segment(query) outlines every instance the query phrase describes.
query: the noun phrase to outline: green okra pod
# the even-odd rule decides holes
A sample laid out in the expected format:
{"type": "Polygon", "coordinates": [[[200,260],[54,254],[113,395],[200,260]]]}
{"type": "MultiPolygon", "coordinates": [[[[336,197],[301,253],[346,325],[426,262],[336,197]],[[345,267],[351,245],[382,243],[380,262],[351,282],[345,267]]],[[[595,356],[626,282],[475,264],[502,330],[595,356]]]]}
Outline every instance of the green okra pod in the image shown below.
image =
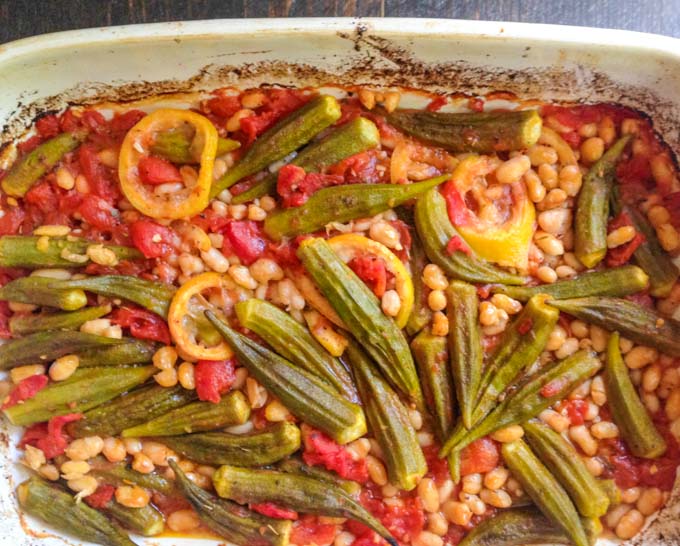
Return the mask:
{"type": "Polygon", "coordinates": [[[328,482],[305,476],[265,469],[253,469],[226,465],[219,468],[213,476],[213,483],[219,496],[241,503],[255,503],[272,502],[281,506],[302,512],[333,517],[351,518],[364,524],[384,538],[393,546],[397,546],[396,541],[378,520],[373,516],[357,501],[352,498],[342,489],[328,482]]]}
{"type": "Polygon", "coordinates": [[[453,450],[459,450],[476,440],[503,428],[522,423],[532,418],[566,396],[579,385],[596,373],[602,365],[594,352],[582,350],[562,360],[548,364],[535,373],[528,376],[520,382],[516,389],[508,394],[504,400],[496,405],[495,409],[469,431],[459,425],[440,450],[440,456],[446,456],[453,450]]]}
{"type": "Polygon", "coordinates": [[[574,226],[575,239],[574,244],[574,252],[579,261],[588,268],[593,268],[603,259],[607,251],[607,225],[609,213],[609,201],[613,183],[616,175],[616,164],[632,135],[626,135],[621,138],[609,148],[599,160],[593,165],[585,176],[578,197],[574,226]]]}
{"type": "Polygon", "coordinates": [[[590,518],[598,518],[604,515],[609,507],[609,499],[605,491],[600,487],[599,483],[590,472],[574,447],[559,434],[540,422],[531,421],[524,424],[525,436],[531,448],[542,462],[546,466],[567,492],[582,516],[590,518]]]}
{"type": "Polygon", "coordinates": [[[360,406],[340,397],[328,384],[245,336],[231,329],[211,312],[206,310],[206,316],[233,349],[240,363],[244,365],[252,376],[270,392],[279,398],[290,411],[300,419],[323,431],[340,443],[347,443],[362,436],[366,431],[366,423],[364,413],[360,406]]]}
{"type": "Polygon", "coordinates": [[[76,438],[98,435],[104,437],[115,436],[125,429],[145,422],[157,416],[163,415],[176,408],[185,406],[196,399],[196,392],[187,390],[180,386],[168,388],[156,384],[143,386],[113,399],[95,408],[85,412],[82,419],[69,424],[67,429],[70,435],[76,438]]]}
{"type": "Polygon", "coordinates": [[[554,299],[578,298],[592,296],[602,296],[621,297],[643,291],[649,286],[649,277],[640,267],[629,265],[598,271],[590,271],[583,273],[572,279],[559,281],[551,284],[546,284],[528,287],[524,286],[507,286],[499,285],[492,288],[493,293],[501,293],[518,300],[525,301],[538,294],[545,294],[554,299]]]}
{"type": "Polygon", "coordinates": [[[343,489],[347,493],[356,498],[361,493],[361,485],[354,481],[341,478],[335,473],[327,470],[320,466],[310,466],[305,464],[302,460],[295,456],[291,456],[284,459],[277,464],[276,468],[284,472],[299,474],[319,480],[328,482],[343,489]]]}
{"type": "Polygon", "coordinates": [[[636,343],[657,348],[661,352],[671,356],[680,357],[680,321],[661,315],[654,310],[647,308],[625,299],[593,296],[589,297],[559,300],[549,300],[549,304],[560,310],[588,323],[594,324],[608,331],[618,331],[627,338],[636,343]]]}
{"type": "Polygon", "coordinates": [[[418,371],[426,403],[434,420],[435,431],[440,441],[444,440],[450,432],[453,425],[455,416],[454,407],[454,389],[448,365],[448,355],[446,338],[434,335],[427,329],[420,332],[411,343],[411,348],[418,371]]]}
{"type": "Polygon", "coordinates": [[[474,112],[464,113],[432,112],[425,110],[397,110],[385,115],[390,124],[419,139],[454,152],[490,153],[525,149],[536,143],[541,134],[542,120],[537,110],[474,112]]]}
{"type": "Polygon", "coordinates": [[[99,318],[107,314],[111,311],[111,306],[106,305],[91,307],[85,307],[79,310],[73,311],[35,314],[14,314],[9,321],[9,327],[13,336],[23,336],[34,333],[55,330],[76,330],[85,322],[99,318]]]}
{"type": "Polygon", "coordinates": [[[36,276],[21,277],[11,281],[0,288],[0,300],[24,303],[33,305],[53,307],[68,311],[75,311],[87,305],[87,297],[83,290],[74,288],[58,289],[51,288],[55,279],[36,276]]]}
{"type": "Polygon", "coordinates": [[[666,442],[655,426],[639,396],[637,390],[631,381],[628,368],[622,358],[619,346],[619,335],[617,331],[610,335],[607,348],[607,358],[604,377],[607,397],[614,421],[619,428],[621,435],[633,454],[639,457],[651,459],[659,457],[664,454],[667,448],[666,442]]]}
{"type": "Polygon", "coordinates": [[[83,540],[107,546],[136,546],[134,542],[118,527],[113,524],[106,516],[82,502],[78,502],[71,493],[65,491],[58,486],[47,482],[37,477],[32,477],[17,487],[17,495],[20,507],[25,512],[46,522],[59,530],[83,540]]]}
{"type": "Polygon", "coordinates": [[[264,223],[264,231],[268,236],[277,241],[283,238],[303,234],[312,233],[321,229],[331,222],[346,222],[353,219],[370,217],[395,207],[420,195],[449,179],[451,175],[446,175],[410,184],[348,184],[323,188],[317,191],[301,206],[275,210],[269,214],[264,223]]]}
{"type": "Polygon", "coordinates": [[[520,482],[524,489],[547,518],[560,527],[570,538],[576,546],[589,546],[589,541],[574,505],[566,492],[555,478],[536,456],[525,442],[518,440],[513,442],[502,444],[502,451],[503,458],[513,474],[520,482]]]}
{"type": "MultiPolygon", "coordinates": [[[[318,142],[311,143],[301,151],[296,157],[291,160],[290,164],[303,168],[306,172],[323,172],[329,167],[351,156],[376,147],[380,141],[378,129],[372,121],[361,116],[334,129],[324,138],[318,142]]],[[[251,188],[240,194],[234,196],[231,202],[235,204],[245,203],[268,194],[274,193],[277,183],[278,173],[271,173],[251,188]]]]}
{"type": "MultiPolygon", "coordinates": [[[[637,207],[624,202],[621,198],[617,185],[612,190],[611,202],[614,213],[619,214],[624,213],[628,216],[637,232],[643,235],[644,239],[634,252],[633,257],[636,264],[643,269],[649,277],[650,294],[655,297],[664,297],[668,296],[673,286],[680,275],[680,271],[673,261],[670,255],[664,250],[659,241],[655,229],[637,207]]],[[[606,294],[614,296],[619,294],[606,294]]]]}
{"type": "MultiPolygon", "coordinates": [[[[45,237],[14,235],[0,236],[0,267],[10,267],[41,268],[52,267],[75,268],[82,267],[90,262],[87,253],[88,247],[95,245],[99,247],[100,243],[94,243],[90,241],[73,237],[45,237]]],[[[103,247],[114,252],[119,260],[133,260],[143,258],[142,254],[135,248],[108,244],[103,247]]]]}
{"type": "Polygon", "coordinates": [[[90,473],[103,483],[114,485],[136,484],[144,488],[159,492],[165,495],[172,495],[175,490],[174,482],[168,480],[159,474],[154,472],[146,474],[141,473],[128,467],[126,462],[112,463],[107,460],[103,457],[97,457],[89,461],[91,468],[90,473]]]}
{"type": "Polygon", "coordinates": [[[101,511],[117,520],[122,526],[131,531],[142,536],[155,536],[160,534],[164,531],[165,525],[163,514],[151,504],[141,507],[127,507],[113,500],[103,507],[101,511]]]}
{"type": "Polygon", "coordinates": [[[153,375],[158,369],[151,366],[132,368],[90,368],[76,371],[66,380],[51,384],[41,390],[32,398],[21,403],[4,410],[5,415],[13,425],[26,426],[39,422],[46,421],[56,416],[74,413],[83,413],[141,384],[153,375]]]}
{"type": "Polygon", "coordinates": [[[496,406],[498,398],[511,384],[516,377],[525,369],[533,364],[543,351],[559,317],[559,312],[545,303],[546,298],[541,294],[530,299],[523,309],[504,332],[497,348],[490,357],[480,382],[479,398],[473,410],[471,420],[473,424],[478,422],[496,406]]]}
{"type": "Polygon", "coordinates": [[[122,339],[123,343],[114,344],[102,346],[93,346],[79,350],[75,353],[79,358],[79,368],[92,367],[114,366],[118,367],[146,363],[151,362],[154,354],[158,348],[158,344],[154,342],[130,337],[122,339]]]}
{"type": "Polygon", "coordinates": [[[621,495],[621,491],[617,485],[614,479],[602,479],[597,482],[603,491],[604,491],[608,498],[610,503],[610,507],[612,507],[621,504],[622,500],[621,495]]]}
{"type": "Polygon", "coordinates": [[[422,275],[424,268],[427,263],[427,258],[421,242],[415,229],[408,229],[411,235],[412,241],[410,252],[410,269],[413,286],[414,305],[405,328],[408,335],[414,336],[430,323],[432,318],[432,311],[427,302],[427,297],[428,293],[422,275]]]}
{"type": "Polygon", "coordinates": [[[178,436],[165,436],[157,440],[191,460],[201,464],[212,465],[230,464],[240,466],[263,466],[275,463],[299,450],[301,445],[301,437],[299,428],[294,423],[284,422],[279,422],[264,429],[245,434],[232,434],[225,432],[203,433],[178,436]]]}
{"type": "Polygon", "coordinates": [[[370,429],[383,452],[390,482],[397,484],[405,490],[412,490],[427,470],[427,465],[406,408],[387,382],[382,377],[367,355],[354,340],[350,342],[345,350],[356,379],[361,399],[363,403],[370,429]]]}
{"type": "MultiPolygon", "coordinates": [[[[432,188],[420,196],[417,200],[415,208],[415,221],[418,234],[424,249],[430,261],[440,266],[447,275],[472,283],[496,283],[516,285],[524,284],[527,278],[513,274],[497,267],[476,256],[472,251],[468,253],[458,250],[451,253],[447,251],[447,246],[453,237],[460,237],[449,219],[445,199],[436,188],[432,188]]],[[[451,176],[447,175],[446,180],[451,176]]]]}
{"type": "Polygon", "coordinates": [[[253,144],[236,164],[224,175],[213,183],[211,191],[211,199],[243,178],[259,171],[271,164],[283,158],[307,143],[317,134],[339,119],[341,115],[340,105],[334,97],[327,95],[323,95],[314,99],[285,117],[257,138],[253,144]]]}
{"type": "Polygon", "coordinates": [[[37,181],[56,166],[68,152],[75,150],[84,139],[86,133],[78,133],[64,132],[44,142],[23,157],[16,161],[2,181],[2,190],[8,195],[14,197],[23,197],[37,181]]]}
{"type": "Polygon", "coordinates": [[[355,385],[349,372],[340,360],[330,355],[313,337],[307,329],[296,321],[288,314],[270,303],[263,300],[253,298],[236,304],[235,308],[240,324],[253,331],[264,340],[279,354],[294,364],[299,366],[332,386],[340,395],[353,402],[358,402],[358,397],[355,385]]]}
{"type": "Polygon", "coordinates": [[[448,340],[450,365],[456,389],[456,394],[463,425],[469,429],[473,426],[472,418],[473,410],[477,401],[481,379],[483,360],[483,353],[478,318],[479,300],[474,286],[461,281],[452,281],[446,291],[447,297],[447,314],[449,321],[449,335],[448,340]]]}
{"type": "MultiPolygon", "coordinates": [[[[177,164],[186,164],[199,163],[198,159],[192,151],[192,147],[193,135],[188,134],[188,132],[181,129],[175,129],[156,133],[152,144],[150,150],[153,155],[161,157],[177,164]]],[[[240,142],[230,139],[219,137],[218,141],[216,155],[218,157],[236,149],[240,148],[240,142]]]]}
{"type": "Polygon", "coordinates": [[[193,401],[184,405],[174,407],[155,417],[149,416],[138,424],[126,427],[122,432],[122,437],[163,436],[170,436],[208,431],[244,423],[250,418],[250,407],[243,393],[239,391],[234,391],[222,396],[220,402],[216,404],[208,401],[193,401]]]}
{"type": "Polygon", "coordinates": [[[174,295],[176,288],[165,283],[124,275],[103,275],[89,277],[82,279],[63,281],[52,281],[52,287],[57,290],[70,289],[77,289],[86,291],[111,298],[121,298],[137,304],[157,314],[166,319],[171,299],[174,295]]]}
{"type": "Polygon", "coordinates": [[[271,518],[253,511],[234,502],[216,497],[191,482],[175,461],[171,459],[169,463],[171,468],[175,473],[178,486],[196,512],[203,523],[209,528],[232,543],[241,546],[288,546],[292,526],[291,521],[271,518]]]}

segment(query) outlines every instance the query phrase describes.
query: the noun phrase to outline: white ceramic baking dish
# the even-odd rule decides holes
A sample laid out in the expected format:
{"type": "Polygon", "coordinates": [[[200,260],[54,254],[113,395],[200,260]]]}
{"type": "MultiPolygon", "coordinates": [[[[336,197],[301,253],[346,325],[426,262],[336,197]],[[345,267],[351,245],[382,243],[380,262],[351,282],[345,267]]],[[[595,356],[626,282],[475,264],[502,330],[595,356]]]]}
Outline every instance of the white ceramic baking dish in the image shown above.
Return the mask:
{"type": "MultiPolygon", "coordinates": [[[[454,91],[476,95],[503,89],[525,98],[595,102],[613,101],[645,111],[676,155],[680,150],[680,40],[641,33],[550,25],[423,19],[270,19],[266,20],[221,20],[169,23],[74,31],[25,39],[0,46],[0,145],[21,134],[38,112],[77,103],[136,99],[151,94],[212,89],[224,85],[253,86],[264,82],[287,85],[356,84],[415,87],[436,91],[454,91]]],[[[44,525],[34,521],[24,522],[33,533],[27,536],[15,506],[13,489],[22,471],[8,461],[16,460],[5,428],[0,445],[0,545],[17,546],[54,546],[65,543],[44,531],[44,525]]],[[[677,491],[666,510],[633,544],[662,545],[680,544],[680,502],[677,491]]],[[[139,541],[140,545],[184,546],[216,542],[168,538],[139,541]]]]}

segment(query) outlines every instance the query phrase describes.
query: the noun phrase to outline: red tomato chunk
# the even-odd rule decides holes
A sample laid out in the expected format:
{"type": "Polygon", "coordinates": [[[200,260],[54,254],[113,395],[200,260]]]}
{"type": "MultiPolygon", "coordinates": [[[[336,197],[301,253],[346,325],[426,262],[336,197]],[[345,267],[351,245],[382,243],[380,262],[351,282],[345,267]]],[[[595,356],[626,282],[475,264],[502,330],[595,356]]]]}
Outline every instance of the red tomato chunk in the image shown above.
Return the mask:
{"type": "Polygon", "coordinates": [[[235,380],[235,360],[229,360],[214,361],[206,360],[199,360],[194,367],[196,389],[199,399],[203,401],[209,401],[215,403],[219,403],[221,399],[220,395],[230,389],[235,380]]]}
{"type": "Polygon", "coordinates": [[[33,375],[22,380],[17,384],[11,392],[7,401],[3,405],[1,409],[3,410],[16,405],[21,402],[31,399],[41,390],[47,386],[48,378],[46,375],[33,375]]]}
{"type": "Polygon", "coordinates": [[[299,516],[296,511],[283,508],[271,502],[264,502],[266,503],[250,504],[251,509],[261,514],[277,519],[282,519],[297,520],[299,516]]]}
{"type": "Polygon", "coordinates": [[[485,437],[477,440],[466,447],[461,452],[461,459],[460,470],[461,476],[477,473],[485,473],[491,471],[499,464],[500,456],[497,443],[489,438],[485,437]]]}
{"type": "Polygon", "coordinates": [[[365,282],[378,298],[381,298],[385,293],[387,285],[387,273],[385,265],[382,259],[369,255],[363,255],[354,258],[347,264],[361,280],[365,282]]]}
{"type": "Polygon", "coordinates": [[[321,465],[330,470],[335,472],[343,478],[356,481],[364,484],[368,479],[366,459],[355,460],[347,449],[336,442],[322,432],[303,424],[304,444],[303,461],[309,465],[321,465]]]}
{"type": "Polygon", "coordinates": [[[113,323],[125,328],[129,328],[132,336],[137,338],[158,341],[167,345],[171,343],[170,333],[166,322],[159,316],[144,309],[132,307],[122,307],[112,312],[109,317],[113,323]]]}
{"type": "Polygon", "coordinates": [[[168,160],[153,156],[146,156],[139,161],[138,166],[138,170],[141,181],[146,184],[155,185],[170,183],[182,182],[182,178],[178,168],[168,160]]]}

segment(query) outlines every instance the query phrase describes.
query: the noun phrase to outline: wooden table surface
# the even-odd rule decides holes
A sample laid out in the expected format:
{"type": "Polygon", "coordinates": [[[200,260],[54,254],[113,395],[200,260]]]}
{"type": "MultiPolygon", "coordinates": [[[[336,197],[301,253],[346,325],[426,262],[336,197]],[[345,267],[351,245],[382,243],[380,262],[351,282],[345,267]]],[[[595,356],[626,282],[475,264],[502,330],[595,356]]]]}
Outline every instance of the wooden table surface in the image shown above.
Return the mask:
{"type": "Polygon", "coordinates": [[[0,0],[0,43],[43,33],[80,28],[167,21],[223,18],[336,16],[393,17],[427,17],[552,23],[637,30],[680,37],[680,0],[348,0],[88,0],[0,0]]]}

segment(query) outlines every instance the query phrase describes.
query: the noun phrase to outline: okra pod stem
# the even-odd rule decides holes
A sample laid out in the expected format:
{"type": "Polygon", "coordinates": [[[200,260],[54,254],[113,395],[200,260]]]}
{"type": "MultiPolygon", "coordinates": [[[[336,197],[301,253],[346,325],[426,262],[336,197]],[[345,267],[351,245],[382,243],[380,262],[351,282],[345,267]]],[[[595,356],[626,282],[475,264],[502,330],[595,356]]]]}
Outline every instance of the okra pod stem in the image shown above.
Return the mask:
{"type": "Polygon", "coordinates": [[[339,119],[341,114],[340,104],[333,96],[323,95],[312,100],[297,110],[285,117],[257,138],[238,163],[212,185],[210,197],[214,197],[243,178],[259,171],[271,164],[283,158],[308,142],[317,134],[339,119]]]}
{"type": "Polygon", "coordinates": [[[605,370],[605,390],[614,421],[619,428],[622,437],[634,455],[650,459],[657,458],[664,454],[667,448],[666,442],[656,428],[638,394],[630,378],[629,371],[622,358],[619,346],[619,335],[617,331],[610,335],[607,348],[607,360],[605,370]]]}
{"type": "Polygon", "coordinates": [[[384,456],[390,482],[406,490],[412,490],[427,470],[427,465],[406,409],[397,395],[383,378],[365,353],[354,341],[350,341],[346,352],[356,379],[359,391],[365,410],[371,432],[380,446],[384,456]]]}
{"type": "MultiPolygon", "coordinates": [[[[49,267],[75,268],[82,267],[90,262],[87,252],[88,247],[94,245],[101,245],[84,239],[11,235],[0,236],[0,267],[44,268],[49,267]]],[[[104,248],[114,252],[118,260],[133,260],[143,258],[143,256],[136,248],[112,245],[104,245],[104,248]]]]}
{"type": "Polygon", "coordinates": [[[585,322],[597,325],[608,331],[617,331],[632,341],[639,344],[654,347],[660,351],[671,356],[680,357],[680,321],[667,317],[663,317],[654,310],[624,299],[594,296],[590,297],[559,300],[549,300],[550,305],[585,322]]]}
{"type": "Polygon", "coordinates": [[[526,438],[532,450],[560,483],[568,493],[581,515],[590,518],[598,518],[604,515],[609,507],[609,498],[597,481],[591,474],[575,448],[559,434],[540,422],[531,421],[524,424],[526,438]]]}
{"type": "Polygon", "coordinates": [[[169,465],[175,474],[177,483],[179,488],[190,503],[203,523],[209,528],[232,543],[241,546],[288,546],[289,539],[292,523],[288,520],[274,519],[255,512],[234,502],[218,498],[192,483],[174,460],[170,460],[169,465]]]}
{"type": "Polygon", "coordinates": [[[472,283],[484,283],[519,284],[525,283],[526,278],[508,272],[495,266],[476,256],[471,249],[469,253],[458,250],[448,253],[447,246],[454,237],[460,237],[449,219],[445,199],[436,188],[432,188],[420,196],[416,202],[415,211],[415,221],[418,234],[424,249],[430,261],[440,266],[449,276],[472,283]]]}
{"type": "Polygon", "coordinates": [[[502,449],[503,458],[513,474],[520,482],[524,489],[547,518],[557,525],[569,536],[576,546],[589,546],[589,542],[575,507],[567,493],[522,439],[513,442],[503,444],[502,449]]]}
{"type": "Polygon", "coordinates": [[[398,110],[393,112],[384,114],[389,122],[405,132],[425,141],[454,152],[490,153],[525,149],[536,143],[541,133],[542,121],[536,110],[457,113],[433,112],[422,110],[398,110]]]}
{"type": "Polygon", "coordinates": [[[479,329],[478,312],[479,300],[474,286],[461,281],[452,281],[447,289],[447,314],[449,321],[449,336],[448,340],[450,364],[455,386],[458,403],[463,424],[468,429],[473,426],[472,418],[473,410],[478,398],[481,379],[483,360],[483,353],[479,329]]]}
{"type": "Polygon", "coordinates": [[[14,197],[23,197],[34,184],[43,176],[54,168],[68,152],[75,150],[84,139],[86,133],[73,133],[67,132],[58,135],[42,143],[14,164],[2,181],[2,190],[8,195],[14,197]]]}
{"type": "Polygon", "coordinates": [[[23,336],[39,332],[54,330],[76,330],[85,322],[99,318],[107,314],[111,311],[111,306],[107,305],[92,307],[86,307],[76,311],[33,314],[14,314],[9,321],[9,327],[13,336],[23,336]]]}
{"type": "Polygon", "coordinates": [[[139,535],[148,537],[159,535],[164,531],[165,523],[163,514],[152,505],[148,504],[142,507],[127,507],[112,499],[101,511],[111,516],[127,529],[139,535]]]}
{"type": "MultiPolygon", "coordinates": [[[[329,167],[351,156],[375,147],[380,143],[379,131],[373,122],[363,117],[359,117],[335,129],[319,142],[311,143],[301,151],[289,164],[303,168],[306,172],[323,172],[329,167]]],[[[236,195],[232,200],[232,204],[241,204],[274,192],[277,184],[278,173],[271,173],[253,187],[240,194],[236,195]]]]}
{"type": "Polygon", "coordinates": [[[313,337],[308,330],[297,322],[288,314],[271,304],[263,300],[253,298],[236,304],[235,309],[240,323],[245,327],[253,331],[264,340],[281,356],[327,383],[336,390],[338,394],[353,402],[358,402],[358,397],[354,383],[349,372],[339,360],[328,353],[313,337]]]}
{"type": "Polygon", "coordinates": [[[53,307],[69,311],[74,311],[83,307],[87,304],[87,297],[83,290],[74,288],[58,289],[51,288],[55,280],[47,277],[30,276],[18,278],[6,284],[0,288],[0,300],[24,303],[33,305],[53,307]]]}
{"type": "Polygon", "coordinates": [[[395,207],[420,195],[449,179],[451,175],[446,175],[419,182],[404,185],[396,184],[351,184],[328,187],[318,190],[301,206],[275,210],[269,214],[264,223],[264,232],[277,242],[283,238],[303,234],[312,233],[321,229],[331,222],[346,222],[353,219],[370,217],[395,207]]]}
{"type": "Polygon", "coordinates": [[[70,289],[77,289],[86,291],[111,298],[121,298],[135,303],[157,314],[163,318],[167,318],[168,309],[172,298],[176,290],[173,286],[160,282],[124,275],[103,275],[74,280],[62,281],[52,281],[52,287],[57,290],[70,289]]]}
{"type": "MultiPolygon", "coordinates": [[[[153,155],[161,157],[177,164],[186,164],[199,163],[198,159],[192,151],[192,145],[193,135],[189,135],[186,131],[180,129],[176,130],[170,130],[156,133],[153,144],[149,147],[153,155]]],[[[216,156],[218,157],[223,155],[240,147],[240,143],[235,140],[218,137],[216,156]]]]}
{"type": "Polygon", "coordinates": [[[298,250],[298,256],[322,292],[351,332],[371,356],[390,383],[398,390],[422,408],[423,400],[417,373],[409,347],[404,335],[393,319],[383,313],[378,299],[366,285],[335,253],[327,242],[320,238],[309,238],[302,242],[298,250]]]}
{"type": "Polygon", "coordinates": [[[213,483],[219,496],[241,503],[254,503],[271,502],[301,512],[333,517],[351,518],[364,524],[384,538],[393,546],[397,546],[396,541],[378,520],[342,489],[327,482],[305,476],[271,470],[245,468],[225,465],[219,468],[213,476],[213,483]]]}
{"type": "Polygon", "coordinates": [[[361,407],[338,396],[332,388],[320,379],[245,336],[231,329],[211,312],[206,310],[207,317],[231,347],[239,360],[258,381],[273,394],[298,418],[325,432],[339,443],[347,443],[362,436],[366,431],[366,421],[361,407]]]}
{"type": "Polygon", "coordinates": [[[599,160],[593,165],[585,176],[578,197],[575,219],[574,231],[575,235],[574,252],[579,261],[588,268],[593,268],[603,259],[607,251],[607,225],[609,213],[609,201],[616,170],[616,165],[631,136],[627,135],[621,138],[609,148],[599,160]]]}
{"type": "Polygon", "coordinates": [[[640,267],[629,265],[598,271],[590,271],[580,274],[575,279],[563,280],[550,284],[546,284],[528,287],[524,286],[507,286],[499,285],[492,288],[493,293],[501,293],[520,301],[526,301],[537,294],[545,294],[554,299],[578,298],[592,296],[600,296],[621,297],[643,291],[649,286],[649,277],[640,267]]]}
{"type": "Polygon", "coordinates": [[[83,540],[107,546],[136,546],[124,532],[116,526],[112,524],[106,516],[82,502],[78,502],[71,494],[63,490],[59,486],[51,484],[37,477],[32,477],[17,487],[17,495],[20,507],[27,513],[48,523],[57,529],[83,540]]]}
{"type": "Polygon", "coordinates": [[[46,421],[53,417],[73,413],[82,413],[114,398],[124,392],[141,384],[153,375],[158,369],[151,366],[132,368],[91,368],[75,371],[71,377],[61,382],[53,383],[43,389],[30,399],[4,410],[5,415],[13,425],[26,426],[39,422],[46,421]]]}
{"type": "Polygon", "coordinates": [[[192,401],[186,404],[173,407],[155,417],[149,415],[137,425],[131,422],[122,432],[122,437],[151,437],[170,436],[208,431],[229,426],[244,424],[250,418],[250,407],[244,395],[239,391],[234,391],[222,396],[220,402],[216,404],[208,401],[192,401]]]}

